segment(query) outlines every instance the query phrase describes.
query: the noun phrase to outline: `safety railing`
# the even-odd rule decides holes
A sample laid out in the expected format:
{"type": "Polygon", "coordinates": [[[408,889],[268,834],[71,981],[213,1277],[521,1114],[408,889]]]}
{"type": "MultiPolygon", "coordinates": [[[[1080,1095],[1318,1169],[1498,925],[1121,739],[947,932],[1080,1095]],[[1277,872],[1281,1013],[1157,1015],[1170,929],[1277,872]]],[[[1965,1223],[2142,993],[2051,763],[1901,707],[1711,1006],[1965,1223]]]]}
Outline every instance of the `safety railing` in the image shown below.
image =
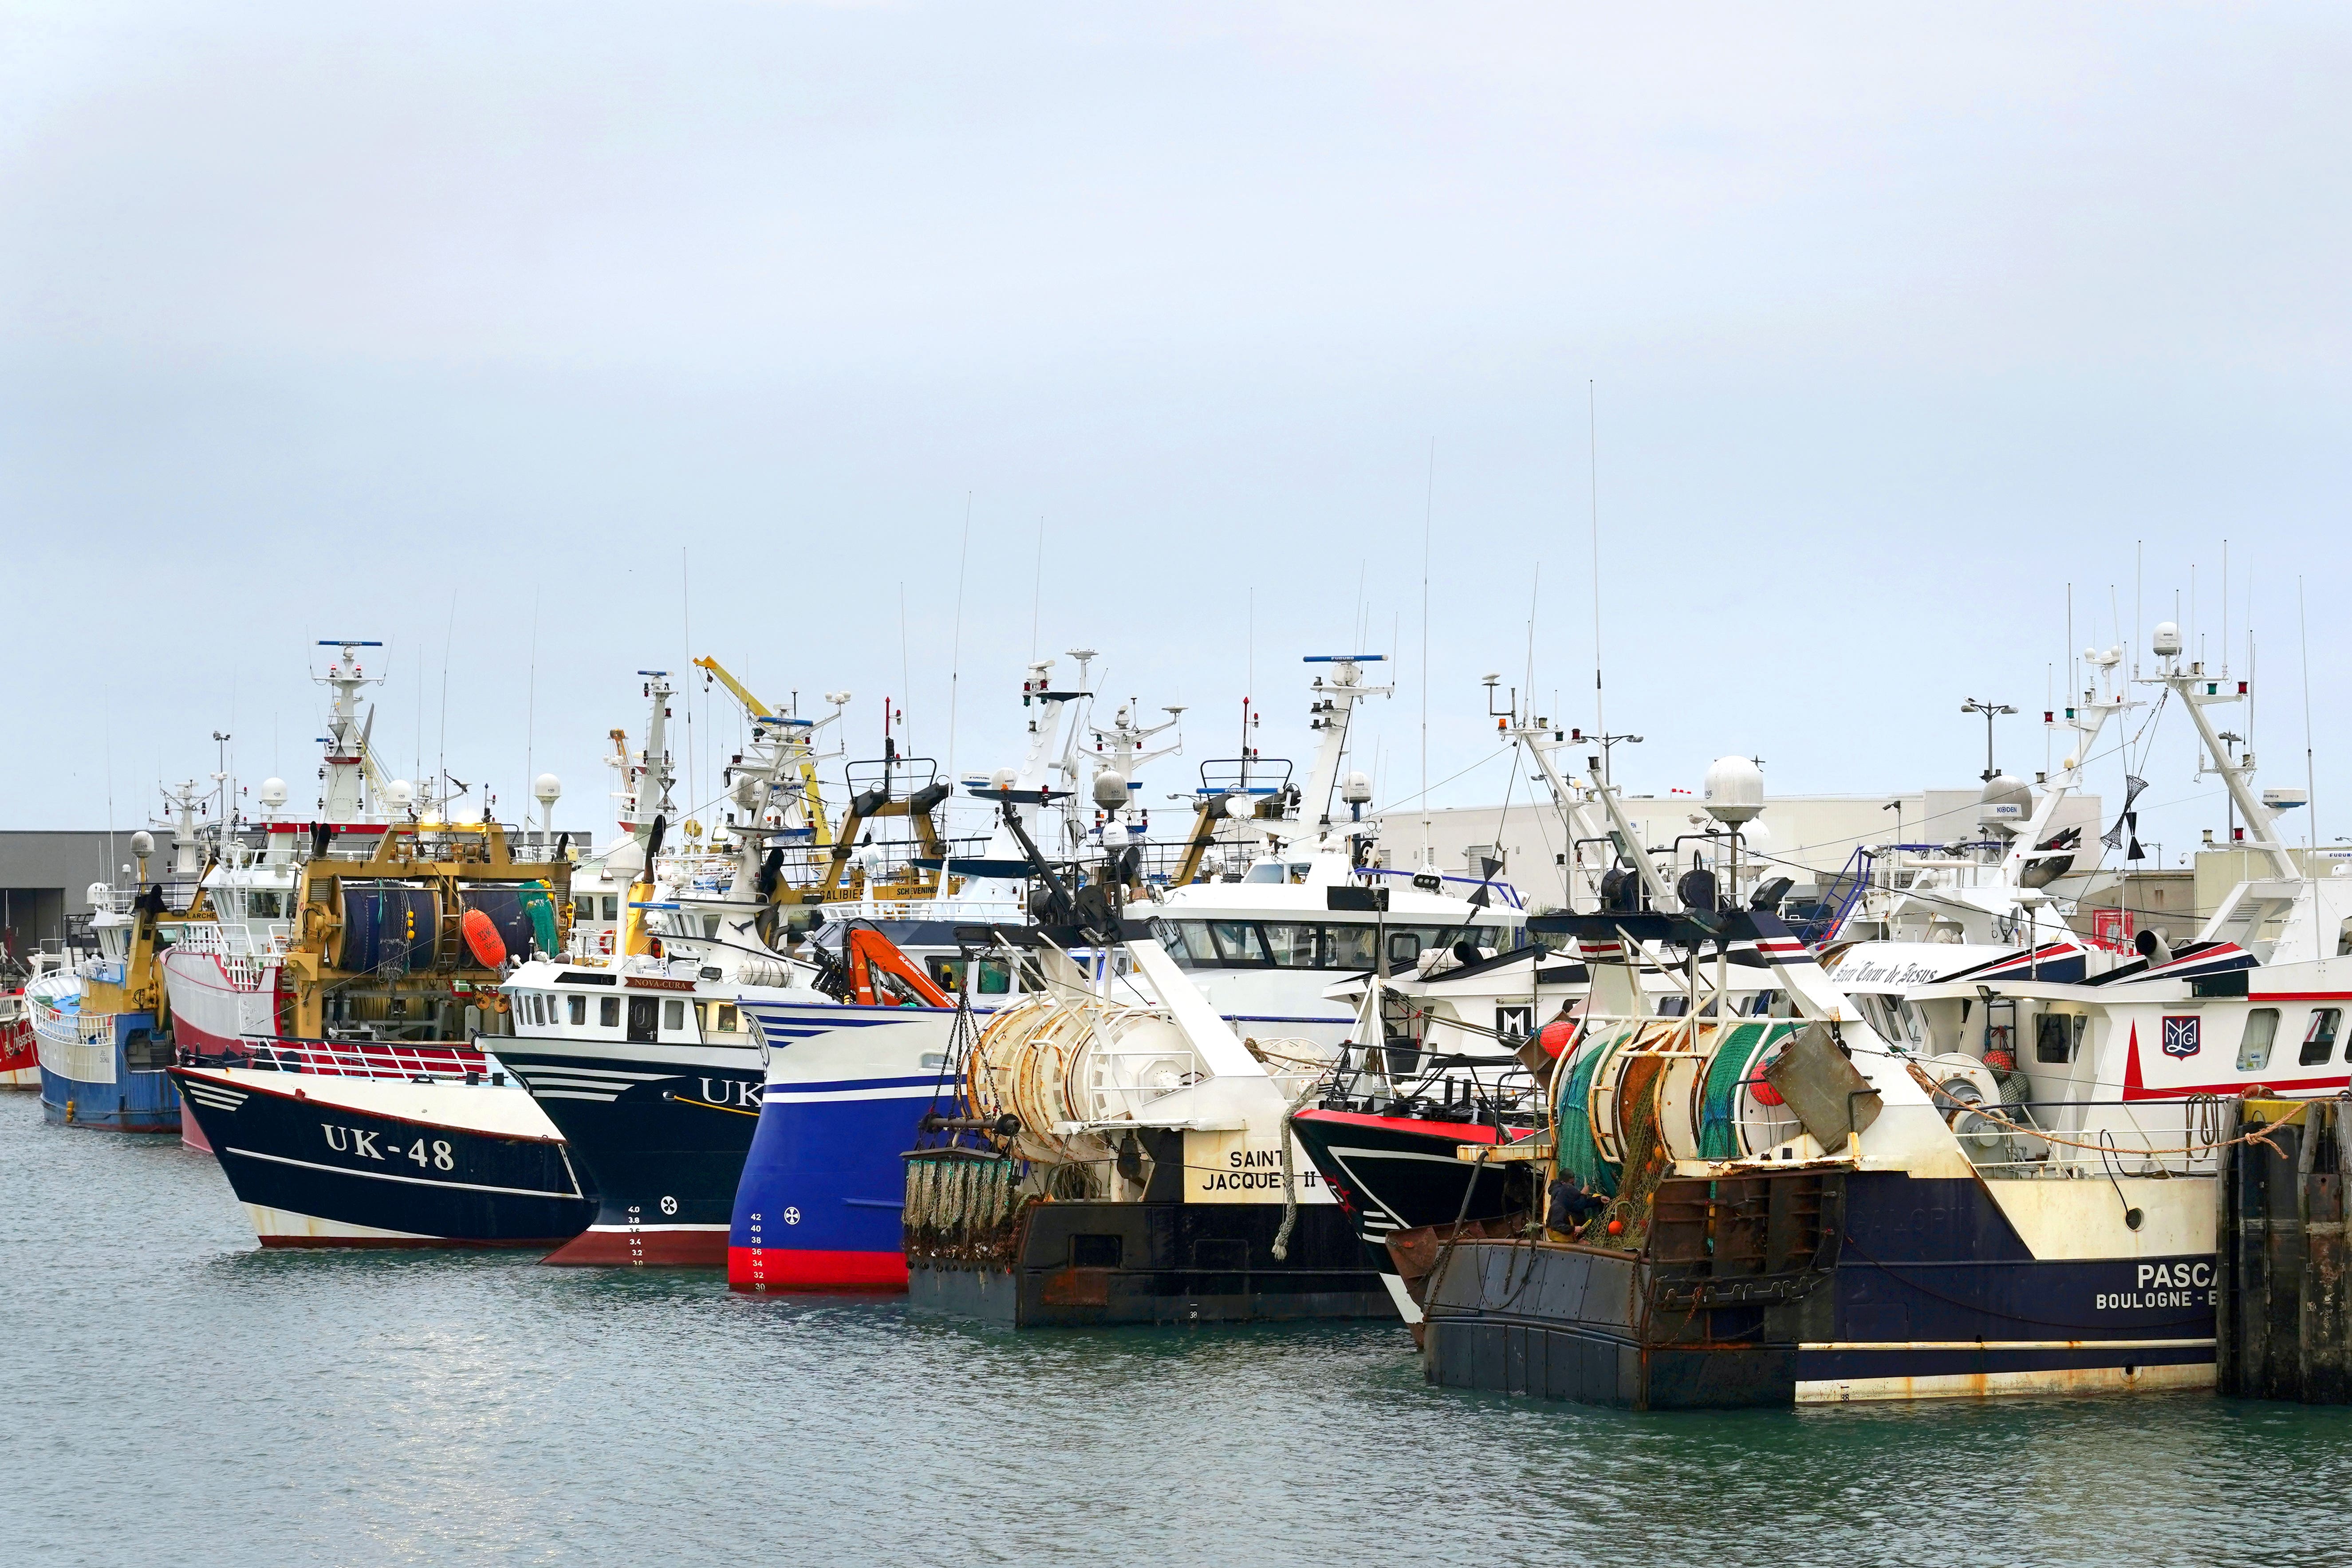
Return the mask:
{"type": "Polygon", "coordinates": [[[186,1058],[200,1065],[241,1067],[328,1077],[407,1080],[454,1079],[478,1082],[488,1068],[485,1053],[472,1047],[452,1045],[365,1041],[268,1040],[248,1037],[221,1058],[186,1058]]]}

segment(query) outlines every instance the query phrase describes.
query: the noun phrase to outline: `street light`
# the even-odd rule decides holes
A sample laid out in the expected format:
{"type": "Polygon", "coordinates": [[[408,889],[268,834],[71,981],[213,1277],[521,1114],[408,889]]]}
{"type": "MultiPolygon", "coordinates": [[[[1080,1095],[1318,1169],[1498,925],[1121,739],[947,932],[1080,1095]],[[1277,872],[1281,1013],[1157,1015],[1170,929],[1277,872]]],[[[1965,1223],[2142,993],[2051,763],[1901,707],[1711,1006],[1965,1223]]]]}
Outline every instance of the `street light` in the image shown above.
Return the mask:
{"type": "Polygon", "coordinates": [[[1981,777],[1988,784],[1995,775],[1993,762],[1993,721],[1997,715],[2013,715],[2019,711],[2015,707],[2005,704],[1998,704],[1971,698],[1963,701],[1961,711],[1965,713],[1980,713],[1986,718],[1988,728],[1987,754],[1987,766],[1981,777]]]}

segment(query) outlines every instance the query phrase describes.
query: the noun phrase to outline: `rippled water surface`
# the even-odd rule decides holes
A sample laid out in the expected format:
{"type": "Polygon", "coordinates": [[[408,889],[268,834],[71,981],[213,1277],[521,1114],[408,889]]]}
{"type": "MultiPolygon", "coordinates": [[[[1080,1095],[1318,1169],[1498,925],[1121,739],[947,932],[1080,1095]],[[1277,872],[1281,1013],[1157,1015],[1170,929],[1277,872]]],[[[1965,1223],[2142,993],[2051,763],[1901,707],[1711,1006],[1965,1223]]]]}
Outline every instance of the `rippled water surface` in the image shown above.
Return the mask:
{"type": "Polygon", "coordinates": [[[11,1370],[0,1444],[0,1563],[686,1563],[1233,1564],[1252,1563],[2064,1563],[2343,1561],[2351,1558],[2352,1411],[2228,1402],[2195,1395],[1649,1417],[1427,1388],[1399,1326],[1003,1333],[910,1320],[898,1302],[731,1298],[715,1274],[545,1269],[526,1257],[261,1254],[213,1160],[167,1142],[44,1127],[32,1095],[0,1097],[0,1182],[15,1221],[0,1234],[0,1294],[11,1370]]]}

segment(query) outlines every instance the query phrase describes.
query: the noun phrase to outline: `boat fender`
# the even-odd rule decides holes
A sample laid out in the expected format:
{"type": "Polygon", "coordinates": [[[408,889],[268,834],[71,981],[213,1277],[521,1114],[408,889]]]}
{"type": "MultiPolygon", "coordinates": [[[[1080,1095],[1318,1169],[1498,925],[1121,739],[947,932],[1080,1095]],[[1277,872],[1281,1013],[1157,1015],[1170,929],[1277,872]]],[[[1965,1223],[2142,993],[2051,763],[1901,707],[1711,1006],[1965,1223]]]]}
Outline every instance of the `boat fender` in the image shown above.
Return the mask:
{"type": "Polygon", "coordinates": [[[598,937],[599,952],[609,956],[614,950],[614,934],[612,929],[608,928],[600,932],[598,937]]]}
{"type": "Polygon", "coordinates": [[[1538,1037],[1542,1049],[1548,1057],[1556,1059],[1561,1056],[1572,1039],[1575,1032],[1575,1024],[1565,1018],[1556,1018],[1544,1026],[1538,1037]]]}
{"type": "Polygon", "coordinates": [[[504,964],[507,955],[506,947],[495,923],[486,912],[478,909],[466,910],[460,921],[460,932],[468,952],[485,968],[498,970],[504,964]]]}

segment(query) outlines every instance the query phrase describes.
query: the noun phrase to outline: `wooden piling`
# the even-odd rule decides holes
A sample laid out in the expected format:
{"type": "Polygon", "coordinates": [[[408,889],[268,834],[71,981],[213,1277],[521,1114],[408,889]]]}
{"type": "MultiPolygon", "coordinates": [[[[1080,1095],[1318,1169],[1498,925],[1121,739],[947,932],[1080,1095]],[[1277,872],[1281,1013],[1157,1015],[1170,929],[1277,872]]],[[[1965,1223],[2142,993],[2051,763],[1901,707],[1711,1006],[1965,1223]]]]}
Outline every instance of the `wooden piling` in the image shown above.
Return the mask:
{"type": "Polygon", "coordinates": [[[2319,1404],[2352,1404],[2352,1305],[2346,1297],[2347,1247],[2343,1161],[2347,1101],[2255,1101],[2231,1108],[2228,1137],[2260,1130],[2264,1141],[2231,1144],[2221,1151],[2217,1184],[2216,1332],[2217,1387],[2224,1394],[2319,1404]]]}

